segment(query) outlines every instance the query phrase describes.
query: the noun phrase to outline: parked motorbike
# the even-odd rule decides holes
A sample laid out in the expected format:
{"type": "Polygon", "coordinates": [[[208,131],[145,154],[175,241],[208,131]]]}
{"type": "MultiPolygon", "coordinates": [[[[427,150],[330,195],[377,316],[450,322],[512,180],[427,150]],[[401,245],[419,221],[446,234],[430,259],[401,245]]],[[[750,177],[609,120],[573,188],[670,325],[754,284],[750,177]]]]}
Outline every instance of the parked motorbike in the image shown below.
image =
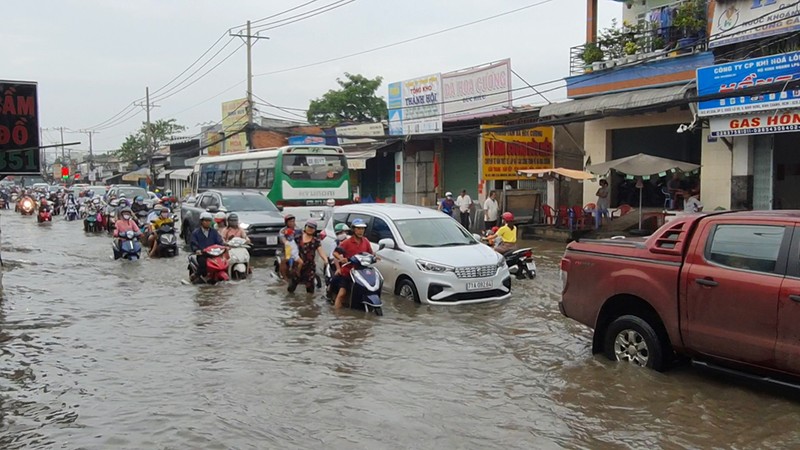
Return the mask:
{"type": "Polygon", "coordinates": [[[158,257],[171,257],[175,256],[179,253],[177,239],[175,233],[174,225],[167,223],[158,228],[156,231],[158,246],[158,257]]]}
{"type": "Polygon", "coordinates": [[[202,250],[203,254],[206,258],[206,274],[201,277],[198,273],[199,262],[198,255],[193,254],[188,257],[188,267],[190,279],[193,284],[216,284],[217,282],[229,280],[228,271],[228,261],[225,257],[226,247],[218,245],[212,245],[202,250]]]}
{"type": "Polygon", "coordinates": [[[34,212],[35,207],[36,209],[36,204],[32,198],[28,197],[23,197],[21,201],[17,205],[17,211],[24,215],[32,215],[34,212]]]}
{"type": "Polygon", "coordinates": [[[506,264],[508,265],[510,274],[514,275],[518,279],[526,279],[524,278],[534,279],[536,276],[537,269],[532,257],[532,252],[531,248],[524,248],[511,251],[505,254],[506,264]]]}
{"type": "Polygon", "coordinates": [[[248,277],[250,266],[250,254],[248,249],[250,248],[245,239],[236,237],[229,240],[228,243],[229,250],[228,273],[230,279],[244,279],[248,277]]]}
{"type": "Polygon", "coordinates": [[[42,223],[48,223],[52,222],[52,214],[49,207],[41,207],[37,215],[37,222],[41,224],[42,223]]]}
{"type": "Polygon", "coordinates": [[[112,245],[115,260],[120,258],[128,260],[136,260],[140,259],[141,249],[141,244],[139,243],[137,233],[129,229],[125,234],[119,237],[113,241],[112,245]]]}
{"type": "MultiPolygon", "coordinates": [[[[384,279],[377,268],[373,267],[376,261],[375,256],[367,253],[363,253],[351,257],[345,265],[352,265],[350,276],[352,281],[347,300],[347,306],[352,309],[373,312],[378,316],[383,316],[381,296],[381,292],[384,279]]],[[[326,268],[326,283],[330,284],[330,264],[326,268]]],[[[333,305],[336,294],[329,295],[328,301],[333,305]]]]}
{"type": "Polygon", "coordinates": [[[66,206],[65,215],[66,220],[71,221],[78,220],[79,216],[78,210],[75,204],[70,203],[66,206]]]}

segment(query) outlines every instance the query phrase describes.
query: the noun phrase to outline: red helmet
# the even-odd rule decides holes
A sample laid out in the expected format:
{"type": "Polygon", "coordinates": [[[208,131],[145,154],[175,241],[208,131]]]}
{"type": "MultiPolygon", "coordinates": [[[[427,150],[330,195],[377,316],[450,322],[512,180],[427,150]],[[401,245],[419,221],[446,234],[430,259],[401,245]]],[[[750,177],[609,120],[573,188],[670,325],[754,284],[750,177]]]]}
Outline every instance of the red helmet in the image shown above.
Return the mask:
{"type": "Polygon", "coordinates": [[[512,213],[510,212],[506,212],[502,214],[502,219],[507,222],[510,222],[514,220],[514,217],[512,213]]]}
{"type": "Polygon", "coordinates": [[[493,234],[497,233],[497,232],[499,229],[499,227],[495,226],[491,228],[491,233],[493,234]]]}

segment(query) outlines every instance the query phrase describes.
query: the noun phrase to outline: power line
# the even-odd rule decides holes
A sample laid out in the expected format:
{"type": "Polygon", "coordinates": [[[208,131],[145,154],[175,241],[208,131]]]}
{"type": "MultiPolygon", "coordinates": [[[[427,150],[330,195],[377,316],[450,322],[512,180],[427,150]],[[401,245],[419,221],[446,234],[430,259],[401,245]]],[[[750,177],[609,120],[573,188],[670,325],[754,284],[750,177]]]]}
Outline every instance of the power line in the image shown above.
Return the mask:
{"type": "MultiPolygon", "coordinates": [[[[222,39],[226,36],[227,32],[223,32],[217,40],[204,52],[193,62],[189,66],[163,86],[153,91],[153,94],[156,94],[174,82],[183,75],[187,72],[212,50],[222,39]]],[[[219,51],[209,59],[209,61],[214,58],[219,52],[219,51]]],[[[230,43],[230,41],[223,46],[223,49],[230,43]]],[[[201,67],[201,68],[208,64],[208,61],[201,67]]]]}
{"type": "Polygon", "coordinates": [[[185,83],[194,75],[205,67],[219,55],[234,40],[231,39],[210,58],[189,75],[180,83],[174,86],[161,95],[154,97],[153,101],[162,101],[173,96],[199,81],[223,63],[239,50],[244,45],[241,45],[212,67],[189,84],[185,84],[181,88],[181,84],[185,83]]]}
{"type": "Polygon", "coordinates": [[[278,74],[303,69],[362,55],[412,42],[452,31],[519,12],[528,9],[545,4],[553,2],[555,0],[540,0],[540,1],[521,7],[487,17],[426,34],[392,43],[353,53],[312,63],[305,64],[298,66],[272,71],[254,75],[255,76],[264,76],[278,74]]]}
{"type": "MultiPolygon", "coordinates": [[[[296,10],[319,1],[320,0],[311,0],[307,2],[272,15],[259,19],[252,21],[251,24],[254,24],[262,22],[296,10]]],[[[245,26],[245,23],[236,27],[231,28],[240,28],[245,26]]]]}
{"type": "Polygon", "coordinates": [[[274,29],[299,22],[339,8],[354,2],[356,0],[336,0],[336,1],[318,8],[272,22],[271,22],[254,27],[253,31],[265,31],[274,29]]]}

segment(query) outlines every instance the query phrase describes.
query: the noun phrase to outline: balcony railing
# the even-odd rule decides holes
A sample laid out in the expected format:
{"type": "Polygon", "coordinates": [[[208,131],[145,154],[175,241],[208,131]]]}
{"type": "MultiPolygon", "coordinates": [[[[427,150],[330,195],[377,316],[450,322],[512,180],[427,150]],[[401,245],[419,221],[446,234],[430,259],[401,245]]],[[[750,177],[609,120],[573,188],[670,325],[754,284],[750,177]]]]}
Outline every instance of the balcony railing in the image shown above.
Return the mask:
{"type": "Polygon", "coordinates": [[[570,76],[578,75],[597,70],[602,70],[618,66],[622,66],[639,62],[665,58],[706,50],[708,42],[704,32],[700,32],[693,36],[685,37],[683,30],[673,27],[669,27],[650,30],[645,32],[627,35],[624,40],[618,42],[598,44],[603,53],[603,59],[587,64],[584,60],[584,53],[588,44],[577,46],[570,48],[570,76]],[[634,47],[636,51],[631,51],[634,47]]]}

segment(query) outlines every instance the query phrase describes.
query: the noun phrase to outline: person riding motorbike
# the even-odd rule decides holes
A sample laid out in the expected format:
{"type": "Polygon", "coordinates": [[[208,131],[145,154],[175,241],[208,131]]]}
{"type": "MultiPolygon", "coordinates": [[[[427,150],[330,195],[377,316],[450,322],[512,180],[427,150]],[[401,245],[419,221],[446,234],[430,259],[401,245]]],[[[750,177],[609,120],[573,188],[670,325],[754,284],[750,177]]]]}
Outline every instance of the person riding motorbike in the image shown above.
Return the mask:
{"type": "Polygon", "coordinates": [[[154,257],[157,253],[158,249],[158,235],[157,231],[161,226],[169,224],[172,225],[174,222],[171,215],[171,211],[167,208],[161,207],[159,216],[155,219],[149,222],[149,228],[150,232],[148,233],[147,242],[148,247],[151,249],[149,253],[150,257],[154,257]]]}
{"type": "Polygon", "coordinates": [[[211,213],[207,212],[203,212],[200,216],[200,227],[195,230],[192,234],[190,244],[191,250],[197,255],[198,270],[195,276],[205,276],[207,273],[206,269],[207,257],[203,252],[204,249],[212,245],[225,245],[220,235],[212,226],[213,217],[211,213]]]}
{"type": "Polygon", "coordinates": [[[176,202],[177,204],[177,199],[174,197],[171,189],[167,189],[164,194],[164,195],[160,200],[162,204],[166,207],[173,208],[176,202]]]}
{"type": "Polygon", "coordinates": [[[514,215],[510,212],[506,212],[501,215],[504,225],[497,230],[497,232],[487,237],[487,240],[493,240],[499,238],[503,242],[496,243],[494,248],[497,253],[504,254],[516,248],[517,234],[517,229],[514,224],[514,215]]]}
{"type": "MultiPolygon", "coordinates": [[[[296,228],[296,220],[295,215],[289,214],[284,217],[285,226],[279,231],[278,237],[280,246],[279,249],[285,249],[287,242],[286,237],[286,232],[289,231],[295,235],[299,232],[296,228]]],[[[279,267],[280,274],[283,279],[287,279],[288,269],[287,258],[281,258],[280,269],[279,267]]]]}
{"type": "MultiPolygon", "coordinates": [[[[370,242],[364,235],[367,225],[362,219],[355,219],[352,223],[353,235],[338,246],[344,251],[343,260],[347,261],[354,256],[363,253],[368,253],[374,255],[370,242]]],[[[341,276],[341,284],[335,300],[335,308],[338,309],[344,307],[344,303],[347,296],[350,285],[350,277],[351,265],[345,265],[335,274],[341,276]]]]}
{"type": "MultiPolygon", "coordinates": [[[[133,218],[133,214],[130,208],[126,207],[121,210],[120,216],[115,223],[115,229],[113,235],[117,239],[122,235],[126,234],[129,230],[134,232],[137,236],[141,232],[136,222],[133,218]]],[[[115,259],[119,258],[119,253],[115,250],[115,259]]],[[[116,249],[121,247],[118,239],[116,249]]]]}
{"type": "Polygon", "coordinates": [[[214,213],[214,226],[216,230],[220,233],[227,227],[227,217],[225,213],[221,211],[214,213]]]}
{"type": "Polygon", "coordinates": [[[133,205],[131,207],[132,210],[135,216],[141,211],[147,211],[148,209],[147,205],[144,203],[144,199],[142,196],[138,196],[136,197],[135,197],[133,205]]]}
{"type": "Polygon", "coordinates": [[[238,215],[236,213],[232,213],[227,216],[228,226],[220,232],[223,241],[227,243],[230,240],[234,238],[240,238],[245,239],[247,244],[252,244],[244,229],[240,228],[238,215]]]}

